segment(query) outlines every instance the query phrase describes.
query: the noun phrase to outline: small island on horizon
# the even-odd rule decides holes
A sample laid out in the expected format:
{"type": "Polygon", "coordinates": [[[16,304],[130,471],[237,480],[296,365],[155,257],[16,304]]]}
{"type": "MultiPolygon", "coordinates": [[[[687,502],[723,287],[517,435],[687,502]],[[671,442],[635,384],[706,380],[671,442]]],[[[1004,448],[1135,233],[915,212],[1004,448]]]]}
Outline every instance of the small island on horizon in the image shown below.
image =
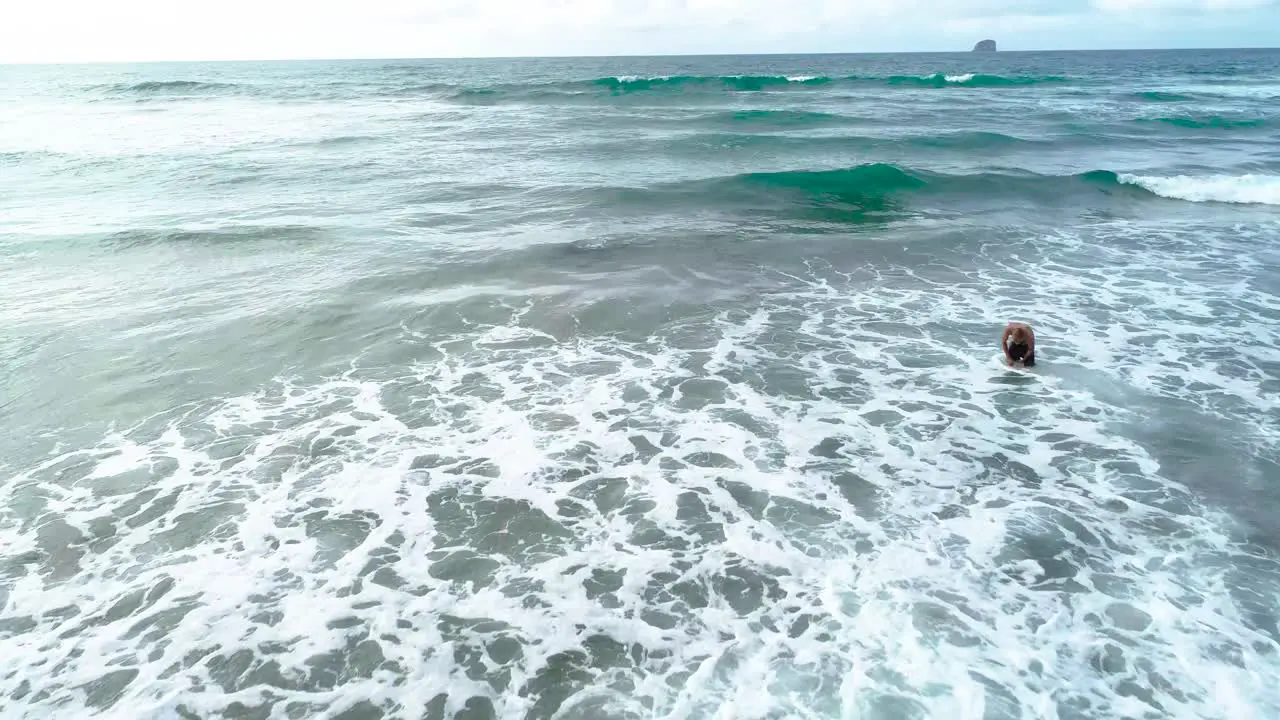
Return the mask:
{"type": "Polygon", "coordinates": [[[979,42],[973,47],[973,52],[997,52],[997,45],[995,40],[987,39],[979,42]]]}

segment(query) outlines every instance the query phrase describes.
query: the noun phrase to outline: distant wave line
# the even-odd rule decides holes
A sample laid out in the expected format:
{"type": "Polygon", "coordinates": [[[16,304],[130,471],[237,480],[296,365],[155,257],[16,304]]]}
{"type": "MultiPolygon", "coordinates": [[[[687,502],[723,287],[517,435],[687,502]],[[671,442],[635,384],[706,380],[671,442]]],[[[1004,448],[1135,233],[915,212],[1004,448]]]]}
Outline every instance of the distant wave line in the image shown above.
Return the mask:
{"type": "MultiPolygon", "coordinates": [[[[1070,78],[1059,76],[1008,76],[959,72],[939,72],[921,75],[859,76],[835,76],[802,73],[771,75],[732,74],[720,75],[624,75],[556,82],[502,83],[493,85],[469,87],[463,84],[415,80],[411,82],[375,86],[353,85],[350,90],[374,96],[406,96],[436,95],[463,101],[480,101],[513,98],[535,99],[540,96],[567,96],[605,92],[611,95],[662,92],[755,92],[769,90],[794,90],[819,89],[834,85],[851,86],[872,86],[925,89],[1023,87],[1071,82],[1070,78]]],[[[316,98],[345,93],[348,88],[330,85],[312,88],[268,88],[248,84],[181,79],[92,86],[90,90],[113,96],[146,99],[174,99],[239,94],[258,94],[316,98]]]]}

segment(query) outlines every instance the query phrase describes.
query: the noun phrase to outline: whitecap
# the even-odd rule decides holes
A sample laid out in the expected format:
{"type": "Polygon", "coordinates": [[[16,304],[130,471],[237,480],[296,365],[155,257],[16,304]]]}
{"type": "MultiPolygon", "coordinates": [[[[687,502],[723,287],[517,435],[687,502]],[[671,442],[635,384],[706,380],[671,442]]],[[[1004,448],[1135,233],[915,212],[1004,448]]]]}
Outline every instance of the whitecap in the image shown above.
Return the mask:
{"type": "Polygon", "coordinates": [[[1119,176],[1119,182],[1142,187],[1162,197],[1198,202],[1280,205],[1280,176],[1255,174],[1235,175],[1222,174],[1199,176],[1182,175],[1161,177],[1123,174],[1119,176]]]}

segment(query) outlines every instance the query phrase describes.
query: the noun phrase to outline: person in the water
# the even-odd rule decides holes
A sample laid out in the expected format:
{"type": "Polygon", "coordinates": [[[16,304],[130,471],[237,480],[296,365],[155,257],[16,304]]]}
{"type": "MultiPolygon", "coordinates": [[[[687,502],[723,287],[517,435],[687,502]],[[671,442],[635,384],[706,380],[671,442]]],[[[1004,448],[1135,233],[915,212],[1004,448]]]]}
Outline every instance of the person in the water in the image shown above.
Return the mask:
{"type": "Polygon", "coordinates": [[[1011,322],[1005,328],[1001,342],[1006,362],[1010,365],[1016,367],[1031,367],[1035,365],[1035,338],[1033,330],[1029,325],[1019,322],[1011,322]]]}

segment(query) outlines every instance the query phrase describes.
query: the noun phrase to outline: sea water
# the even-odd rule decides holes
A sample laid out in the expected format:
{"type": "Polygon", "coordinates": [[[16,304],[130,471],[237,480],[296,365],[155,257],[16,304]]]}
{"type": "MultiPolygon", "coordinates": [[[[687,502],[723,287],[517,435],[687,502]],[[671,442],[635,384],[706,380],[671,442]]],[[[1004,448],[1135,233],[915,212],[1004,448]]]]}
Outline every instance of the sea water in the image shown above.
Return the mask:
{"type": "Polygon", "coordinates": [[[1280,717],[1280,145],[1280,52],[1272,51],[1155,52],[175,64],[0,68],[0,716],[30,718],[706,718],[1022,719],[1280,717]],[[1015,373],[999,363],[999,334],[1010,319],[1034,324],[1038,367],[1015,373]]]}

